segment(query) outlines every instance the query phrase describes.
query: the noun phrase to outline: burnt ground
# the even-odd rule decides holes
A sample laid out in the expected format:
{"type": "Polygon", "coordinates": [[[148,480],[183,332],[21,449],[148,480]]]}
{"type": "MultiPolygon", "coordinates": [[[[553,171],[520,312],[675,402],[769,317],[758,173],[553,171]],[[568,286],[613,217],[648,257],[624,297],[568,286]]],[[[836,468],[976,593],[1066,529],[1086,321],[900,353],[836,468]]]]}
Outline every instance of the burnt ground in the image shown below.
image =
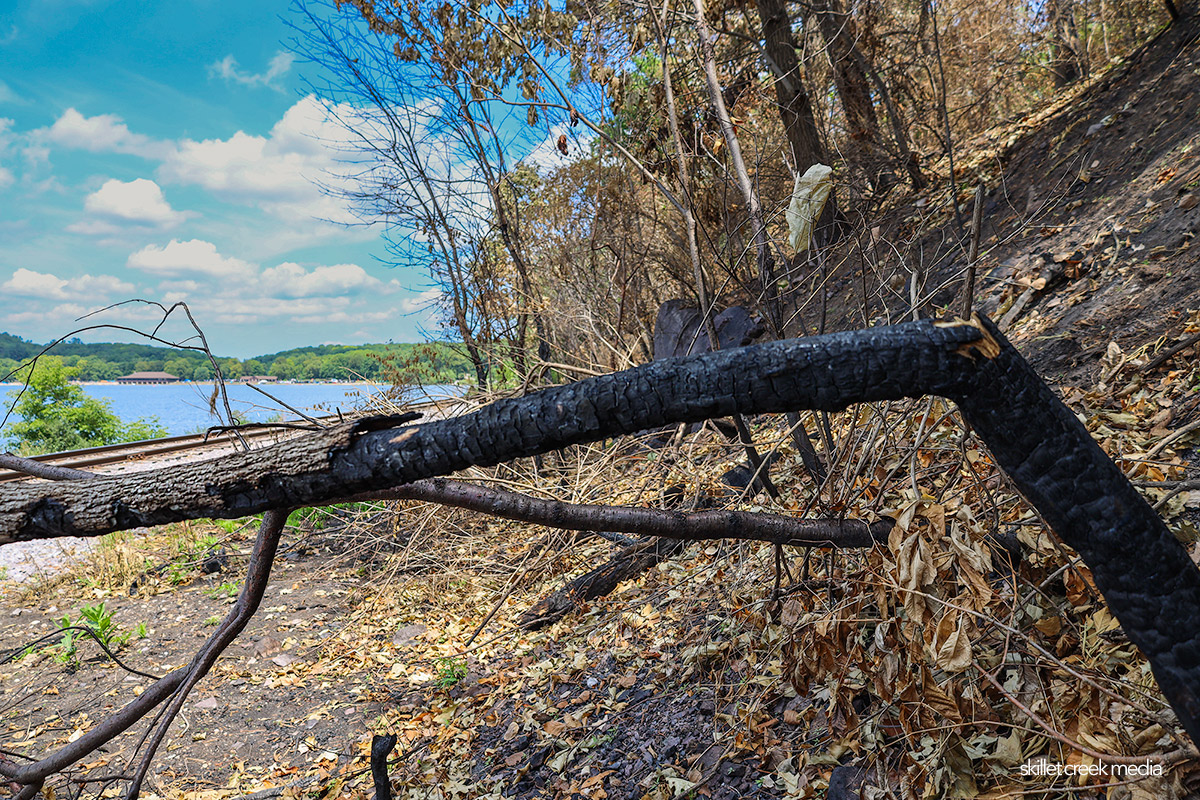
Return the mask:
{"type": "MultiPolygon", "coordinates": [[[[240,761],[258,768],[279,764],[277,758],[310,749],[341,748],[366,731],[365,709],[353,700],[362,700],[363,686],[343,680],[301,683],[290,676],[345,634],[346,615],[365,582],[352,570],[330,571],[313,555],[284,554],[260,610],[245,633],[231,646],[211,677],[189,698],[180,732],[160,756],[158,780],[192,782],[196,788],[224,785],[240,761]]],[[[226,558],[228,570],[204,576],[188,561],[179,559],[174,581],[151,576],[154,587],[129,594],[89,587],[88,574],[29,596],[12,584],[6,589],[1,639],[7,649],[55,630],[63,613],[77,620],[80,607],[103,602],[123,632],[135,632],[139,624],[146,625],[145,638],[136,636],[119,651],[124,661],[142,671],[160,675],[186,663],[230,606],[230,594],[243,564],[235,554],[226,558]]],[[[126,673],[108,662],[91,641],[78,644],[80,661],[75,665],[61,663],[54,648],[43,649],[3,667],[5,747],[35,750],[68,740],[71,734],[132,698],[148,681],[126,673]]],[[[91,761],[120,760],[120,748],[91,761]]]]}
{"type": "MultiPolygon", "coordinates": [[[[716,657],[748,647],[678,609],[657,608],[685,570],[676,564],[673,579],[655,574],[540,635],[515,632],[513,621],[531,600],[507,604],[497,616],[500,640],[448,659],[487,610],[472,603],[472,581],[448,578],[466,602],[448,601],[442,578],[383,574],[384,557],[375,549],[369,559],[338,560],[346,531],[335,527],[316,538],[305,523],[288,536],[294,546],[281,557],[258,615],[188,700],[184,713],[160,754],[147,789],[154,796],[238,796],[281,787],[326,789],[336,776],[345,776],[344,792],[355,797],[371,790],[366,759],[371,731],[404,731],[392,769],[401,779],[470,786],[464,797],[491,791],[505,797],[592,796],[603,786],[607,797],[635,798],[704,781],[707,797],[786,797],[780,778],[793,751],[769,731],[781,718],[813,703],[779,693],[780,661],[770,663],[768,679],[744,658],[718,669],[716,657]],[[459,759],[446,764],[446,738],[459,759]],[[427,759],[436,744],[440,763],[427,759]]],[[[245,532],[224,537],[216,551],[164,560],[162,542],[141,548],[150,563],[124,592],[97,588],[97,575],[85,568],[37,587],[6,584],[0,640],[14,648],[56,629],[63,613],[78,618],[80,607],[102,601],[123,632],[147,629],[118,650],[122,660],[136,669],[160,675],[186,662],[227,609],[250,543],[245,532]],[[198,567],[205,562],[222,569],[206,576],[198,567]]],[[[148,681],[115,667],[91,643],[81,643],[77,664],[63,664],[55,647],[42,647],[0,668],[0,726],[5,750],[34,753],[53,749],[130,700],[148,681]]],[[[68,779],[123,764],[136,744],[135,734],[101,751],[68,779]]],[[[821,740],[831,724],[819,714],[797,742],[821,740]]],[[[717,560],[701,551],[689,560],[711,565],[717,560]]],[[[712,588],[695,593],[711,602],[712,588]]]]}
{"type": "MultiPolygon", "coordinates": [[[[1000,320],[1028,288],[1033,295],[1007,326],[1011,338],[1050,381],[1082,386],[1096,380],[1099,361],[1114,340],[1127,354],[1177,333],[1200,288],[1200,204],[1200,93],[1195,90],[1200,73],[1196,18],[1189,27],[1170,28],[1093,83],[1068,92],[1045,109],[1031,113],[958,144],[957,178],[962,219],[970,221],[973,190],[981,180],[987,188],[977,295],[982,310],[1000,320]]],[[[897,248],[870,244],[870,232],[862,234],[866,252],[879,255],[868,260],[869,285],[892,285],[868,304],[866,315],[878,319],[882,299],[895,319],[907,315],[911,270],[888,255],[898,250],[909,264],[921,264],[922,315],[959,314],[968,236],[956,223],[947,200],[947,178],[921,195],[902,197],[884,211],[879,237],[897,248]]],[[[860,327],[863,317],[859,248],[847,247],[846,273],[831,293],[830,303],[848,327],[860,327]]]]}
{"type": "MultiPolygon", "coordinates": [[[[867,707],[828,702],[830,687],[800,694],[785,679],[781,624],[789,615],[764,603],[773,570],[769,552],[723,545],[692,549],[581,613],[538,634],[519,632],[515,618],[556,585],[559,575],[606,552],[606,545],[587,543],[570,548],[572,558],[529,573],[529,537],[510,525],[445,514],[435,549],[418,518],[405,517],[401,529],[381,528],[376,520],[351,533],[352,542],[373,538],[366,551],[345,539],[351,525],[312,533],[309,521],[291,533],[262,609],[190,700],[160,755],[147,792],[159,797],[365,796],[370,733],[399,732],[391,773],[411,797],[857,797],[840,792],[856,773],[840,765],[862,752],[843,743],[867,707]],[[453,560],[493,548],[485,569],[458,571],[453,560]]],[[[1077,388],[1068,401],[1094,389],[1120,358],[1161,349],[1182,338],[1200,286],[1200,47],[1182,29],[1170,30],[1098,81],[960,146],[962,201],[982,177],[989,189],[980,266],[980,306],[1005,324],[1011,337],[1053,384],[1077,388]]],[[[154,563],[179,565],[145,575],[130,596],[128,579],[86,570],[34,587],[7,584],[0,604],[0,642],[15,648],[56,627],[58,617],[103,600],[124,632],[147,626],[119,652],[132,666],[158,674],[185,662],[229,606],[229,585],[240,582],[247,533],[217,533],[228,553],[220,573],[201,575],[196,558],[182,559],[152,536],[141,553],[154,563]]],[[[63,665],[46,649],[0,667],[0,745],[7,752],[42,754],[134,696],[144,684],[81,646],[79,665],[63,665]]],[[[943,188],[895,200],[879,225],[911,262],[934,265],[919,278],[931,313],[958,309],[955,280],[963,269],[962,238],[955,231],[943,188]]],[[[1160,436],[1199,417],[1195,402],[1125,424],[1155,429],[1160,436]]],[[[903,316],[906,269],[882,257],[870,267],[875,280],[898,287],[889,302],[903,316]]],[[[136,746],[136,734],[92,758],[76,776],[119,768],[136,746]]],[[[860,325],[862,298],[853,299],[860,278],[843,279],[834,308],[860,325]]],[[[1152,376],[1160,389],[1183,364],[1196,362],[1197,349],[1186,350],[1152,376]]],[[[878,298],[864,310],[869,318],[879,318],[878,298]]]]}

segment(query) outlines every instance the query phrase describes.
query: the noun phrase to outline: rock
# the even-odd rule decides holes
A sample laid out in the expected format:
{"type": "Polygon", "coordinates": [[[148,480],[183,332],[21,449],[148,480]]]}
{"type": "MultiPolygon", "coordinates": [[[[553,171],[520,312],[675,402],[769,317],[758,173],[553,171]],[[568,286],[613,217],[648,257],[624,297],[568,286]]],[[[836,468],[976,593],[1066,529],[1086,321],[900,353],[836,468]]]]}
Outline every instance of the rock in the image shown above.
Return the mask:
{"type": "Polygon", "coordinates": [[[222,572],[227,568],[228,562],[228,556],[223,550],[212,554],[205,558],[201,565],[201,573],[207,575],[222,572]]]}
{"type": "Polygon", "coordinates": [[[420,624],[412,624],[398,629],[392,636],[392,644],[397,647],[407,646],[419,636],[427,631],[427,626],[420,624]]]}
{"type": "Polygon", "coordinates": [[[252,654],[259,658],[265,658],[281,651],[282,649],[282,643],[273,637],[269,636],[264,636],[252,645],[251,650],[252,654]]]}
{"type": "Polygon", "coordinates": [[[1194,209],[1200,202],[1196,195],[1192,193],[1186,193],[1180,197],[1177,203],[1179,209],[1185,211],[1194,209]]]}
{"type": "Polygon", "coordinates": [[[830,776],[827,794],[827,800],[859,800],[862,794],[862,789],[869,776],[869,772],[865,767],[843,765],[835,768],[830,776]]]}
{"type": "MultiPolygon", "coordinates": [[[[659,307],[654,330],[653,354],[656,359],[710,352],[709,339],[701,326],[702,320],[699,309],[686,305],[683,299],[673,299],[665,302],[659,307]]],[[[722,350],[747,345],[764,332],[762,326],[752,318],[747,309],[741,306],[733,306],[717,314],[713,319],[722,350]]]]}

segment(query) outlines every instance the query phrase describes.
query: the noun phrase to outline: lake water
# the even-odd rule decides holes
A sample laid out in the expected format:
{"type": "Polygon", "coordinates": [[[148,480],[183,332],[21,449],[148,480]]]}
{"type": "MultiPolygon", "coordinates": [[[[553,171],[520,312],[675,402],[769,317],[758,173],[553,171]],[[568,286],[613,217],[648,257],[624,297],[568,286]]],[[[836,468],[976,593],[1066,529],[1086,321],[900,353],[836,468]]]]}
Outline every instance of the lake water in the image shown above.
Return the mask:
{"type": "MultiPolygon", "coordinates": [[[[180,383],[158,385],[82,384],[86,395],[109,400],[114,413],[126,421],[155,416],[171,435],[194,433],[220,423],[208,411],[208,399],[214,386],[210,383],[180,383]]],[[[261,388],[283,402],[311,416],[319,416],[348,411],[365,405],[369,398],[388,389],[378,384],[297,384],[263,383],[261,388]]],[[[244,384],[226,384],[231,408],[247,421],[264,422],[278,414],[286,420],[296,419],[296,415],[244,384]]],[[[412,392],[414,401],[424,400],[426,394],[435,397],[462,394],[461,388],[453,386],[427,386],[412,392]]],[[[21,387],[13,384],[0,384],[0,420],[13,400],[8,393],[21,387]]]]}

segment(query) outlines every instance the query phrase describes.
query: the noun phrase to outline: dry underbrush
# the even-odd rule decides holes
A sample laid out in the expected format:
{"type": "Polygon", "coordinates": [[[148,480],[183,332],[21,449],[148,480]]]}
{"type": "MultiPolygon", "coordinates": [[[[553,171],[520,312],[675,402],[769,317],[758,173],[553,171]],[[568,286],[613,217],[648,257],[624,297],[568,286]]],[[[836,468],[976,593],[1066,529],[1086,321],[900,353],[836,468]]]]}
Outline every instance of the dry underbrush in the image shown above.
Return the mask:
{"type": "MultiPolygon", "coordinates": [[[[889,544],[869,551],[785,551],[733,539],[697,545],[542,632],[523,632],[517,619],[542,597],[617,552],[620,543],[416,503],[359,505],[297,513],[282,556],[315,569],[267,602],[265,629],[338,584],[346,606],[319,632],[308,622],[290,627],[299,654],[250,669],[234,654],[219,663],[200,693],[220,698],[256,683],[269,693],[301,690],[303,713],[343,727],[264,764],[210,759],[198,773],[161,772],[155,793],[235,797],[269,786],[293,786],[288,792],[369,797],[366,731],[399,735],[392,776],[402,797],[779,797],[821,796],[836,768],[865,767],[853,776],[898,797],[1052,795],[1088,790],[1110,797],[1185,796],[1192,762],[1174,763],[1187,740],[1175,729],[1147,668],[1097,596],[1088,573],[1013,492],[948,402],[925,398],[806,417],[832,473],[819,489],[803,469],[777,417],[753,420],[759,450],[781,454],[771,473],[783,496],[742,498],[739,507],[811,516],[897,519],[889,544]],[[1097,764],[1101,756],[1111,766],[1168,764],[1163,778],[1134,781],[1109,773],[1083,778],[1022,773],[1022,764],[1097,764]],[[339,722],[361,711],[365,729],[339,722]]],[[[1163,437],[1200,417],[1196,391],[1200,370],[1188,353],[1152,373],[1142,369],[1149,357],[1174,343],[1163,339],[1134,354],[1110,348],[1099,385],[1067,396],[1095,435],[1186,541],[1195,542],[1197,493],[1176,483],[1196,476],[1185,463],[1187,436],[1149,455],[1163,437]]],[[[635,440],[610,441],[461,477],[573,502],[661,506],[674,486],[687,498],[733,503],[717,477],[744,458],[738,447],[706,427],[654,448],[635,440]]],[[[250,527],[197,524],[111,536],[90,565],[20,597],[25,606],[58,596],[154,596],[188,590],[171,577],[183,569],[210,594],[237,576],[250,527]],[[223,574],[204,579],[196,567],[225,551],[223,574]]],[[[215,733],[177,745],[194,751],[238,734],[215,733]]],[[[1200,330],[1195,311],[1178,339],[1200,330]]]]}
{"type": "MultiPolygon", "coordinates": [[[[718,764],[751,762],[767,796],[808,796],[820,791],[837,763],[868,766],[872,781],[902,796],[1008,796],[1014,792],[1068,792],[1088,784],[1109,797],[1183,796],[1192,772],[1186,737],[1175,729],[1143,659],[1125,639],[1093,587],[1089,573],[1019,499],[947,402],[930,399],[852,409],[828,418],[834,470],[817,491],[773,418],[756,420],[760,449],[782,452],[773,477],[784,493],[777,503],[762,494],[741,506],[813,516],[896,517],[888,547],[870,551],[786,552],[778,563],[772,546],[726,540],[696,547],[541,634],[521,633],[515,620],[544,594],[616,552],[611,542],[415,505],[402,513],[409,546],[393,563],[377,602],[407,615],[407,622],[438,631],[435,650],[419,668],[397,662],[389,676],[406,675],[413,689],[380,720],[383,728],[399,734],[405,756],[394,778],[414,797],[470,786],[466,794],[671,797],[688,790],[718,795],[727,779],[718,764]],[[629,791],[604,744],[634,689],[715,699],[712,739],[659,763],[629,791]],[[1104,773],[1083,778],[1029,773],[1037,761],[1067,765],[1109,764],[1104,773]],[[481,688],[466,697],[442,691],[457,660],[481,688]],[[1115,774],[1131,766],[1153,772],[1164,763],[1164,777],[1139,780],[1115,774]],[[562,685],[588,686],[585,698],[551,702],[562,685]]],[[[1125,354],[1110,348],[1101,384],[1066,398],[1086,415],[1089,430],[1147,494],[1185,541],[1195,542],[1196,491],[1175,492],[1174,482],[1193,477],[1171,447],[1147,456],[1165,433],[1198,418],[1196,364],[1141,374],[1152,351],[1125,354]]],[[[706,429],[659,450],[612,442],[470,477],[533,493],[572,501],[657,505],[667,486],[682,485],[689,496],[722,495],[715,478],[741,458],[737,449],[706,429]]],[[[1183,335],[1200,329],[1196,313],[1183,335]]]]}

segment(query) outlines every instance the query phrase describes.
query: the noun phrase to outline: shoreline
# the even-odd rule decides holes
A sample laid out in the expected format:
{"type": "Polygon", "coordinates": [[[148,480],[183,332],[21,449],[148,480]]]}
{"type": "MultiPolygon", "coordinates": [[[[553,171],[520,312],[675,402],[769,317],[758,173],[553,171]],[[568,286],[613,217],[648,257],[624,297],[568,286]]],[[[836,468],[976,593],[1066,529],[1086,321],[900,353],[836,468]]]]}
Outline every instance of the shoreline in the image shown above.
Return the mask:
{"type": "MultiPolygon", "coordinates": [[[[280,380],[268,382],[259,381],[252,383],[241,381],[227,381],[226,386],[243,385],[319,385],[342,386],[380,386],[385,384],[369,381],[336,381],[314,380],[304,381],[280,380]]],[[[195,381],[183,380],[166,383],[123,383],[118,381],[111,380],[107,381],[69,381],[69,385],[86,386],[111,386],[124,385],[145,387],[162,386],[211,386],[215,383],[211,381],[195,381]]],[[[0,382],[0,387],[19,387],[24,384],[13,382],[0,382]]]]}

